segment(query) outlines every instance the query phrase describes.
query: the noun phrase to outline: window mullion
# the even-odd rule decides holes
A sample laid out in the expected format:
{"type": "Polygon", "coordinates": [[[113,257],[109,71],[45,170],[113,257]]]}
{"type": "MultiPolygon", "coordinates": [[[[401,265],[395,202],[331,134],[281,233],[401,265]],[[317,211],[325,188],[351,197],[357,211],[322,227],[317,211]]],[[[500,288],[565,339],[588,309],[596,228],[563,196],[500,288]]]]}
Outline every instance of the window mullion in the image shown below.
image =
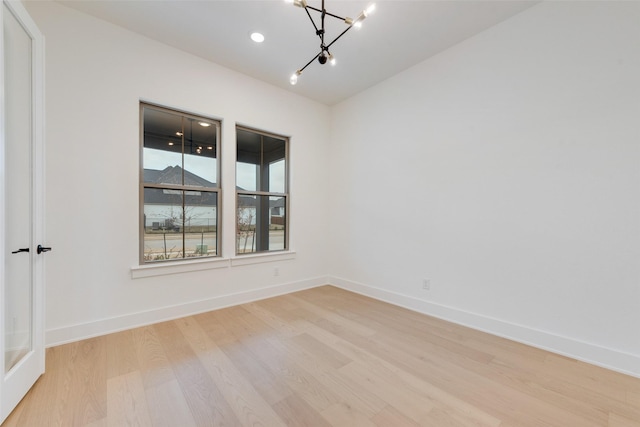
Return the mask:
{"type": "Polygon", "coordinates": [[[280,197],[286,197],[288,193],[279,193],[264,191],[238,191],[238,194],[249,195],[263,196],[280,197]]]}
{"type": "MultiPolygon", "coordinates": [[[[186,207],[185,209],[186,195],[184,188],[182,191],[182,257],[186,259],[186,249],[185,244],[186,234],[185,236],[186,228],[186,207]]],[[[182,154],[181,158],[182,162],[181,167],[181,181],[183,188],[185,184],[185,119],[184,115],[181,120],[182,134],[181,138],[182,142],[182,154]]],[[[192,134],[188,137],[192,138],[192,134]]]]}

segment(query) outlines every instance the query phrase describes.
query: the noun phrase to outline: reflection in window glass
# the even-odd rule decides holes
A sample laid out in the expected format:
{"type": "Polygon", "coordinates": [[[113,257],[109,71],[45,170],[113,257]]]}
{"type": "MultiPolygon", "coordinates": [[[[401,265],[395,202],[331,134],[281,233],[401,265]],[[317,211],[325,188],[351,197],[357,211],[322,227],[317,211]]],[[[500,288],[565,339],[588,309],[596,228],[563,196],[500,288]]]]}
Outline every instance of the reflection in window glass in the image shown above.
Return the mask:
{"type": "Polygon", "coordinates": [[[180,135],[182,128],[182,117],[176,114],[151,108],[145,108],[143,116],[144,126],[143,151],[143,166],[144,174],[143,179],[145,183],[181,184],[181,177],[169,172],[182,169],[182,135],[180,135]]]}
{"type": "Polygon", "coordinates": [[[184,155],[185,185],[204,187],[210,187],[215,186],[217,171],[217,160],[216,137],[217,127],[210,123],[200,119],[186,118],[184,125],[184,155]]]}
{"type": "Polygon", "coordinates": [[[143,201],[141,222],[142,226],[141,257],[144,262],[152,262],[218,255],[218,158],[219,123],[209,119],[190,115],[153,106],[142,104],[143,130],[142,152],[143,162],[142,181],[143,201]]]}

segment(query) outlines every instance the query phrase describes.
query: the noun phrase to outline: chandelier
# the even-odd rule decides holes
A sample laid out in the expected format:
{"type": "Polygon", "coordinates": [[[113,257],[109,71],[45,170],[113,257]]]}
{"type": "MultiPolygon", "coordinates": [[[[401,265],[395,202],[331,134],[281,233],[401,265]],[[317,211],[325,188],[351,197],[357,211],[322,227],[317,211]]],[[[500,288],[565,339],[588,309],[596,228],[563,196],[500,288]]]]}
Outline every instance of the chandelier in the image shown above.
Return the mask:
{"type": "Polygon", "coordinates": [[[322,5],[320,10],[307,4],[307,0],[286,0],[290,3],[293,3],[293,5],[304,9],[314,27],[316,34],[320,40],[320,51],[305,65],[294,73],[290,78],[290,83],[293,85],[297,84],[298,78],[307,67],[317,58],[320,64],[324,64],[328,62],[334,66],[336,62],[335,57],[331,54],[329,50],[334,43],[344,35],[347,31],[353,27],[359,28],[362,24],[362,22],[368,15],[372,13],[375,8],[375,4],[372,4],[360,13],[357,18],[353,19],[348,17],[341,17],[326,11],[325,6],[325,0],[322,0],[322,5]],[[338,19],[344,22],[348,26],[344,30],[329,43],[325,43],[325,20],[326,16],[338,19]],[[320,25],[319,27],[309,11],[320,12],[320,25]]]}

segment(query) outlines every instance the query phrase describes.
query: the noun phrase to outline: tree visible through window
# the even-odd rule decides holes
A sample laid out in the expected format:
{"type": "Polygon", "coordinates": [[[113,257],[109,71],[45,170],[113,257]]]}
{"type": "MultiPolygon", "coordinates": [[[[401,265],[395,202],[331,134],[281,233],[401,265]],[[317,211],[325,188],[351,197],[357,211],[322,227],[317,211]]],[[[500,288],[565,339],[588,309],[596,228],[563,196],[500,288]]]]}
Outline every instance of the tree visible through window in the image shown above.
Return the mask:
{"type": "Polygon", "coordinates": [[[287,150],[288,142],[286,138],[238,127],[237,131],[236,198],[236,250],[237,254],[284,250],[288,249],[288,223],[287,219],[288,203],[287,166],[288,160],[287,150]]]}
{"type": "Polygon", "coordinates": [[[141,262],[149,262],[213,256],[219,255],[218,215],[219,207],[219,171],[218,162],[220,123],[217,121],[146,104],[141,104],[141,151],[142,160],[141,183],[142,200],[141,219],[141,262]]]}

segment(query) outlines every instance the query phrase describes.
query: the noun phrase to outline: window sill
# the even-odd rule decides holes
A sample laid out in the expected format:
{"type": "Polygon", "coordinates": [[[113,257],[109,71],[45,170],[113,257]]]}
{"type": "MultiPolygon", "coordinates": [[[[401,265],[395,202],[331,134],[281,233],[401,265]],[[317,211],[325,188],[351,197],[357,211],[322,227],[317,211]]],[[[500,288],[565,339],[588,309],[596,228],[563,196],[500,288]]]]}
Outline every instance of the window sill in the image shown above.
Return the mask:
{"type": "Polygon", "coordinates": [[[131,277],[134,279],[157,276],[213,269],[226,268],[230,266],[230,262],[229,258],[213,258],[211,259],[204,259],[189,261],[167,262],[152,264],[147,264],[139,266],[135,266],[131,267],[131,277]]]}
{"type": "Polygon", "coordinates": [[[254,254],[238,256],[231,258],[220,258],[202,259],[190,261],[168,262],[135,266],[131,267],[131,277],[134,279],[198,271],[256,264],[260,263],[275,262],[296,259],[296,252],[292,251],[283,251],[284,252],[254,254]]]}
{"type": "Polygon", "coordinates": [[[264,253],[248,255],[242,255],[233,257],[230,259],[231,263],[231,266],[240,266],[261,263],[281,261],[295,259],[296,257],[296,251],[281,251],[283,252],[268,253],[264,253]]]}

